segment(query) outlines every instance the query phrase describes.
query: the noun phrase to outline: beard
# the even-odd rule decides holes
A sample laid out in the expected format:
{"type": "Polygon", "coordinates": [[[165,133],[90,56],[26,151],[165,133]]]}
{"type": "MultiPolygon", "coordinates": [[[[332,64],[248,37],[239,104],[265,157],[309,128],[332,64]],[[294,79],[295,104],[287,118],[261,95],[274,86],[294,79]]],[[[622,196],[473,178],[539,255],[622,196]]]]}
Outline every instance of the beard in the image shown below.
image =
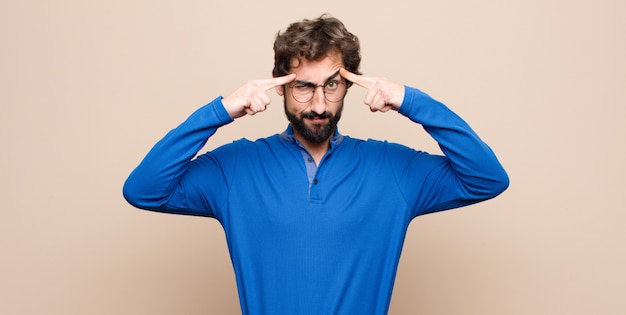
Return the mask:
{"type": "Polygon", "coordinates": [[[285,113],[295,132],[299,134],[307,141],[317,144],[323,143],[323,142],[328,140],[334,133],[341,116],[343,106],[343,102],[338,109],[336,114],[332,114],[327,111],[321,114],[318,114],[310,111],[302,113],[301,115],[292,114],[287,108],[286,100],[285,99],[284,106],[285,113]],[[316,124],[311,127],[307,126],[304,119],[313,119],[315,118],[328,118],[328,123],[316,124]]]}

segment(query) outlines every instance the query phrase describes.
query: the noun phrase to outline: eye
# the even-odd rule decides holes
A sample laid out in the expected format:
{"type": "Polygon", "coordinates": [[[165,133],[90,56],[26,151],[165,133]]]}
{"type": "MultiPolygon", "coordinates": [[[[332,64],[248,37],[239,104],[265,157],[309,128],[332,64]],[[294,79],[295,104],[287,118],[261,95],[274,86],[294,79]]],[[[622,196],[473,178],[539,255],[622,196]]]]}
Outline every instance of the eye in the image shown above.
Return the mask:
{"type": "Polygon", "coordinates": [[[338,88],[339,86],[339,82],[333,80],[326,83],[326,89],[330,90],[334,90],[338,88]]]}
{"type": "Polygon", "coordinates": [[[311,86],[309,84],[303,83],[295,83],[292,87],[299,92],[307,92],[311,90],[311,86]]]}

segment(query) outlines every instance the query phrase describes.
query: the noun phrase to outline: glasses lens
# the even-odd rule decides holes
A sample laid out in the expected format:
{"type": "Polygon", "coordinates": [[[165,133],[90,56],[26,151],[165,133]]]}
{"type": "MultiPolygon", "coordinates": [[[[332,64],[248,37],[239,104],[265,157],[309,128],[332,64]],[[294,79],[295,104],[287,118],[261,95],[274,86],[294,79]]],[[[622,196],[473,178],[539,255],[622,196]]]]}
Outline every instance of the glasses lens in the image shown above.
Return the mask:
{"type": "Polygon", "coordinates": [[[312,99],[314,92],[314,87],[311,86],[307,84],[299,84],[297,83],[291,86],[292,90],[292,94],[294,98],[296,101],[304,103],[309,101],[312,99]]]}
{"type": "Polygon", "coordinates": [[[331,102],[337,102],[341,101],[344,97],[346,93],[347,89],[345,84],[343,82],[335,81],[329,81],[324,87],[324,93],[327,100],[331,102]]]}

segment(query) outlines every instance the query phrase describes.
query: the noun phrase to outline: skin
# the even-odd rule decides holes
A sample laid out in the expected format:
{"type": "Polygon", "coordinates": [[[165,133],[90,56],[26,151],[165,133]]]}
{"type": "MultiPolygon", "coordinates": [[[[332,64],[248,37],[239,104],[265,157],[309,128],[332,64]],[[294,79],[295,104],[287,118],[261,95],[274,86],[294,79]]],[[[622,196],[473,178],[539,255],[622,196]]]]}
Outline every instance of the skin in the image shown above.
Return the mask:
{"type": "MultiPolygon", "coordinates": [[[[390,110],[397,111],[402,104],[404,96],[404,86],[383,78],[366,77],[354,74],[344,69],[341,54],[337,53],[332,53],[320,60],[314,61],[304,60],[287,75],[270,79],[255,80],[249,81],[224,98],[222,102],[230,116],[235,119],[248,115],[253,115],[266,110],[270,103],[270,98],[266,93],[273,88],[281,96],[285,97],[285,110],[303,120],[306,127],[313,130],[319,130],[322,125],[329,123],[329,118],[307,118],[305,114],[311,112],[318,114],[326,112],[336,115],[342,109],[343,101],[334,103],[326,100],[321,88],[317,89],[311,101],[304,103],[299,103],[292,97],[290,89],[284,86],[296,80],[311,82],[320,85],[339,70],[340,76],[367,90],[363,103],[373,112],[386,112],[390,110]]],[[[318,164],[329,148],[331,135],[324,141],[317,143],[306,140],[301,134],[294,129],[294,135],[306,148],[318,164]]]]}

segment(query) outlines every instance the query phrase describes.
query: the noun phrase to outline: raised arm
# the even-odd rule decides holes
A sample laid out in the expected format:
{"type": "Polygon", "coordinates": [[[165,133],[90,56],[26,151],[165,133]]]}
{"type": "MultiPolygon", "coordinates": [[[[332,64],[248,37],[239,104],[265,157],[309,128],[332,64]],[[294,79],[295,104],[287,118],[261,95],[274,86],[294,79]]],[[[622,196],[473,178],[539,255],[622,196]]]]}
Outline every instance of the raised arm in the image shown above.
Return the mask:
{"type": "MultiPolygon", "coordinates": [[[[447,107],[419,90],[401,85],[385,79],[360,76],[341,70],[341,76],[368,90],[364,102],[373,111],[383,111],[394,110],[421,125],[438,143],[445,157],[416,152],[411,155],[389,153],[395,156],[412,156],[401,166],[396,168],[399,185],[407,199],[415,204],[415,215],[433,212],[467,205],[495,197],[507,188],[509,183],[508,176],[496,156],[486,143],[482,141],[466,122],[447,107]]],[[[406,151],[406,148],[390,146],[390,150],[406,151]]]]}
{"type": "Polygon", "coordinates": [[[134,206],[142,209],[192,215],[213,216],[210,197],[202,193],[207,186],[213,192],[209,195],[220,196],[225,189],[225,180],[219,162],[208,157],[194,160],[195,156],[219,127],[247,114],[252,115],[265,110],[271,101],[265,91],[292,81],[296,75],[290,75],[270,79],[250,81],[224,98],[218,98],[197,110],[176,128],[172,130],[154,146],[126,180],[123,189],[124,198],[134,206]],[[207,173],[211,176],[198,176],[198,173],[207,173]]]}

